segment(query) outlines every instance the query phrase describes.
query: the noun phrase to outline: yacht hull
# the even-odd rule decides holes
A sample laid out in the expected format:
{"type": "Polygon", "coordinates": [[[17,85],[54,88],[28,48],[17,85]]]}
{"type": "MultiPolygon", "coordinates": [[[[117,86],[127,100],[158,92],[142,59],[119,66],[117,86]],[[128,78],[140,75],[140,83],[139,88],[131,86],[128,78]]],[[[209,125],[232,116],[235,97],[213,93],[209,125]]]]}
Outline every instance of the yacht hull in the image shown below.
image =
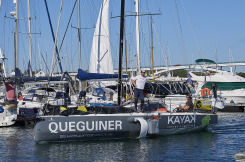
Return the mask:
{"type": "Polygon", "coordinates": [[[13,125],[13,123],[14,125],[17,118],[17,113],[16,109],[4,109],[4,111],[0,112],[0,127],[4,127],[13,125]]]}
{"type": "Polygon", "coordinates": [[[132,138],[138,138],[147,136],[152,134],[157,135],[166,135],[184,133],[199,131],[204,129],[210,126],[216,125],[219,117],[215,114],[187,113],[121,113],[119,114],[100,114],[78,115],[62,116],[58,115],[52,116],[40,116],[39,121],[35,124],[34,131],[34,139],[36,142],[47,141],[60,141],[83,140],[98,140],[109,139],[132,138]]]}

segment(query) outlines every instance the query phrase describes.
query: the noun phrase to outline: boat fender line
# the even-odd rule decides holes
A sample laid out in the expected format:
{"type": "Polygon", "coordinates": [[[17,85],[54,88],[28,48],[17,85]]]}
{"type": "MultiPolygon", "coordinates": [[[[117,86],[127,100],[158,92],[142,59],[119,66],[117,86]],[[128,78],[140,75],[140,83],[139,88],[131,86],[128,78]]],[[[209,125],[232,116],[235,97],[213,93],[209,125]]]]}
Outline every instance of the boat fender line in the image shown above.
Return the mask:
{"type": "Polygon", "coordinates": [[[141,126],[140,134],[138,138],[145,137],[146,137],[146,136],[148,129],[148,124],[146,120],[142,118],[138,117],[139,118],[134,118],[135,122],[139,122],[141,126]]]}
{"type": "Polygon", "coordinates": [[[210,90],[207,88],[203,88],[201,91],[201,96],[204,97],[207,95],[210,95],[210,90]]]}

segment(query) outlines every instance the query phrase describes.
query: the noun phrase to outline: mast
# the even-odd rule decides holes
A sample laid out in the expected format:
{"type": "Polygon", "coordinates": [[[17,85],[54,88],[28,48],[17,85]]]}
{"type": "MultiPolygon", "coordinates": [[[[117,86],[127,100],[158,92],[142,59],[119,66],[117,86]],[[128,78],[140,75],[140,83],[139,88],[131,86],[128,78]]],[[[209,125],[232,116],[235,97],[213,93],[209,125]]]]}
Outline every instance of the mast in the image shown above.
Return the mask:
{"type": "Polygon", "coordinates": [[[28,15],[28,36],[29,48],[29,52],[30,66],[30,75],[32,78],[32,59],[31,44],[31,24],[30,20],[31,22],[30,11],[30,0],[27,0],[28,15]]]}
{"type": "MultiPolygon", "coordinates": [[[[57,53],[56,49],[57,51],[57,44],[58,34],[60,21],[62,8],[63,2],[63,0],[61,0],[60,10],[59,15],[57,28],[56,33],[54,46],[53,53],[52,61],[51,66],[50,75],[48,76],[52,76],[54,66],[53,68],[54,65],[55,53],[56,51],[57,53]]],[[[61,68],[61,72],[62,74],[62,70],[61,68]]],[[[59,62],[60,64],[60,59],[59,62]]]]}
{"type": "MultiPolygon", "coordinates": [[[[44,0],[47,13],[49,21],[49,23],[52,35],[53,40],[55,43],[55,38],[53,29],[51,19],[49,13],[47,2],[48,1],[44,0]]],[[[61,61],[59,55],[57,46],[56,45],[56,50],[58,61],[60,68],[62,74],[63,72],[63,70],[61,65],[61,61]]]]}
{"type": "MultiPolygon", "coordinates": [[[[80,20],[80,0],[78,0],[78,40],[79,54],[79,69],[81,69],[81,40],[80,25],[81,25],[80,20]]],[[[82,84],[80,80],[79,81],[79,93],[82,89],[82,84]]]]}
{"type": "Polygon", "coordinates": [[[154,66],[153,57],[153,36],[152,23],[152,15],[150,19],[151,21],[151,45],[152,59],[152,76],[154,76],[154,71],[153,64],[154,66]]]}
{"type": "Polygon", "coordinates": [[[136,37],[137,53],[137,73],[139,76],[140,72],[140,44],[139,40],[140,42],[139,33],[139,0],[135,0],[136,17],[136,37]]]}
{"type": "Polygon", "coordinates": [[[124,24],[124,14],[125,4],[125,0],[121,0],[121,10],[120,25],[120,35],[119,50],[119,59],[118,74],[118,105],[121,105],[121,99],[122,93],[121,95],[122,81],[122,65],[123,49],[123,40],[124,24]]]}
{"type": "Polygon", "coordinates": [[[18,67],[19,69],[18,54],[19,50],[18,43],[19,38],[18,33],[18,25],[19,21],[18,14],[18,0],[15,0],[13,1],[16,6],[15,18],[17,19],[15,19],[16,25],[15,40],[15,71],[18,67]]]}
{"type": "Polygon", "coordinates": [[[128,72],[127,69],[127,40],[125,40],[125,60],[126,70],[126,74],[128,72]]]}

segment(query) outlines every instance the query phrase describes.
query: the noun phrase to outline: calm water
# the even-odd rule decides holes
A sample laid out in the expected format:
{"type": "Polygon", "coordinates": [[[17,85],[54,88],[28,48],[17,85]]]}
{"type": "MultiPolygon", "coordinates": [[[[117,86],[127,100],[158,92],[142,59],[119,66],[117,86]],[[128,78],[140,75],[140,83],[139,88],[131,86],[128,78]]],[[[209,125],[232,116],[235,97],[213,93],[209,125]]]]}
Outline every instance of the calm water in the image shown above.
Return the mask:
{"type": "Polygon", "coordinates": [[[235,161],[234,155],[240,151],[240,149],[245,149],[245,113],[219,113],[219,123],[210,130],[197,133],[152,138],[138,139],[110,140],[102,141],[78,142],[67,142],[45,143],[38,144],[34,142],[32,135],[33,126],[31,125],[20,127],[16,127],[0,128],[0,161],[230,161],[235,161]]]}

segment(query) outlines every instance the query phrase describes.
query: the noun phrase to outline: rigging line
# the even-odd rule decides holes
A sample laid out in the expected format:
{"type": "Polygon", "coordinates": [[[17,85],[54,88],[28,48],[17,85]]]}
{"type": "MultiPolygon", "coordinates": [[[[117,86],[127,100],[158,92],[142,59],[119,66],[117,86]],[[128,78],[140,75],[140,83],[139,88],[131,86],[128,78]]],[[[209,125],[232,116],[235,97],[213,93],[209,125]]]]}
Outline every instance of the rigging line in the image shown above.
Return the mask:
{"type": "Polygon", "coordinates": [[[181,1],[181,3],[183,8],[185,12],[185,14],[187,18],[189,24],[191,28],[191,30],[194,36],[194,38],[198,47],[200,51],[200,57],[203,59],[202,51],[198,42],[194,31],[192,26],[190,22],[190,20],[188,16],[187,12],[185,8],[182,0],[181,1]]]}
{"type": "Polygon", "coordinates": [[[72,12],[71,14],[66,28],[62,41],[60,45],[59,52],[61,50],[63,43],[64,40],[69,26],[73,13],[77,2],[77,0],[76,0],[73,7],[72,12]]]}
{"type": "MultiPolygon", "coordinates": [[[[169,69],[168,66],[168,65],[165,54],[164,53],[159,39],[155,26],[154,22],[153,24],[154,30],[155,30],[158,42],[160,46],[160,48],[164,58],[165,64],[167,68],[168,69],[169,69]]],[[[168,70],[168,71],[169,71],[170,70],[168,70]]]]}
{"type": "MultiPolygon", "coordinates": [[[[76,0],[72,10],[72,12],[67,25],[63,38],[58,52],[59,53],[62,47],[63,43],[64,40],[69,26],[70,21],[74,11],[77,1],[78,0],[76,0]]],[[[55,60],[55,66],[56,64],[57,59],[59,61],[57,57],[55,60]]]]}
{"type": "Polygon", "coordinates": [[[184,57],[185,63],[188,63],[186,59],[187,59],[186,50],[184,42],[183,33],[181,24],[179,14],[176,0],[175,1],[175,6],[177,14],[178,20],[180,31],[182,43],[184,52],[184,57]]]}
{"type": "MultiPolygon", "coordinates": [[[[162,13],[152,13],[154,14],[150,13],[145,13],[147,14],[139,14],[136,16],[141,16],[154,15],[162,15],[162,13]]],[[[132,14],[128,15],[123,16],[125,17],[134,17],[137,15],[135,14],[132,14]]],[[[111,19],[120,17],[122,16],[112,16],[111,19]]]]}
{"type": "Polygon", "coordinates": [[[50,71],[44,58],[42,53],[40,53],[45,64],[46,68],[46,69],[48,72],[49,74],[50,72],[50,71]]]}
{"type": "MultiPolygon", "coordinates": [[[[3,40],[4,40],[3,45],[4,43],[3,55],[5,58],[5,48],[6,48],[5,44],[6,40],[5,42],[6,37],[5,39],[5,34],[6,32],[4,32],[5,31],[6,31],[5,26],[6,24],[6,19],[4,17],[4,21],[3,30],[3,37],[4,37],[3,40]]],[[[6,14],[6,13],[5,12],[5,14],[6,14]]]]}
{"type": "MultiPolygon", "coordinates": [[[[47,0],[44,0],[45,4],[46,10],[48,17],[50,27],[53,40],[54,41],[55,49],[57,56],[59,62],[60,68],[61,73],[63,73],[62,67],[61,65],[61,61],[59,56],[57,42],[57,38],[55,38],[52,24],[50,16],[48,7],[47,2],[47,0]]],[[[58,21],[58,25],[59,27],[60,16],[62,8],[63,0],[61,2],[59,17],[58,21]]],[[[52,58],[52,65],[53,63],[54,58],[52,58]]],[[[51,72],[53,71],[52,66],[51,71],[51,72]]],[[[58,26],[57,29],[58,31],[58,26]]],[[[56,35],[58,34],[57,32],[56,35]]],[[[54,57],[54,55],[52,56],[54,57]]]]}
{"type": "MultiPolygon", "coordinates": [[[[145,33],[143,32],[142,21],[142,17],[140,17],[139,22],[140,34],[141,32],[140,37],[142,41],[143,39],[144,43],[145,44],[146,44],[145,37],[145,33]]],[[[144,61],[145,59],[144,58],[145,56],[142,51],[148,51],[146,50],[140,50],[140,57],[142,61],[142,59],[142,57],[144,61]]],[[[142,46],[139,48],[144,49],[142,48],[147,46],[142,46]]],[[[140,42],[140,44],[143,44],[141,40],[140,42]]],[[[145,67],[145,62],[143,62],[143,63],[145,67]]],[[[141,61],[141,66],[142,66],[142,62],[141,61]]]]}
{"type": "Polygon", "coordinates": [[[39,11],[38,9],[39,12],[37,13],[36,7],[37,9],[36,4],[39,5],[37,3],[33,3],[31,4],[32,10],[33,13],[34,11],[34,15],[36,22],[35,20],[34,26],[35,24],[35,31],[38,31],[36,30],[37,26],[39,29],[39,33],[41,33],[41,26],[40,19],[36,18],[37,16],[35,15],[40,15],[40,9],[39,11]]]}

